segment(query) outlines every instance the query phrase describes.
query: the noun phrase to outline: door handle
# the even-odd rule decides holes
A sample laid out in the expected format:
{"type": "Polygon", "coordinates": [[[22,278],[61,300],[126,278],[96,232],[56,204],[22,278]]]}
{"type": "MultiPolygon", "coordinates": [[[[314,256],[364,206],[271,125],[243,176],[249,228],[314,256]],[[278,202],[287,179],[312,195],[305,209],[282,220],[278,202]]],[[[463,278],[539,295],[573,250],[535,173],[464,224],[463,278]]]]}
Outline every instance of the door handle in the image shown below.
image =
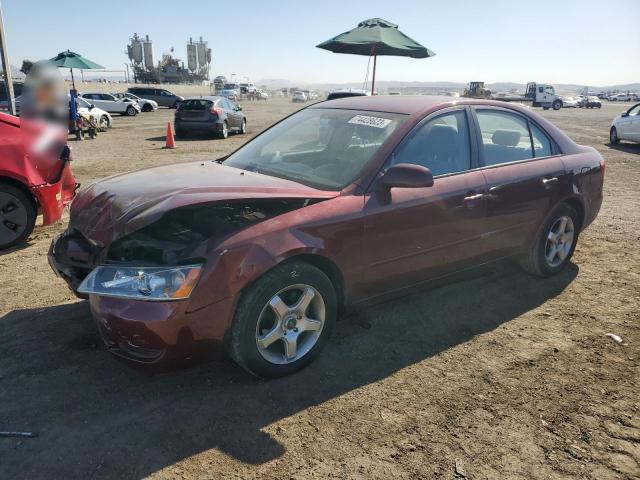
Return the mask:
{"type": "Polygon", "coordinates": [[[551,185],[558,182],[559,181],[558,177],[554,177],[550,178],[544,178],[543,177],[542,182],[545,186],[550,185],[551,185]]]}
{"type": "Polygon", "coordinates": [[[466,202],[471,202],[479,200],[483,198],[485,194],[479,193],[476,194],[470,195],[463,198],[463,201],[466,202]]]}

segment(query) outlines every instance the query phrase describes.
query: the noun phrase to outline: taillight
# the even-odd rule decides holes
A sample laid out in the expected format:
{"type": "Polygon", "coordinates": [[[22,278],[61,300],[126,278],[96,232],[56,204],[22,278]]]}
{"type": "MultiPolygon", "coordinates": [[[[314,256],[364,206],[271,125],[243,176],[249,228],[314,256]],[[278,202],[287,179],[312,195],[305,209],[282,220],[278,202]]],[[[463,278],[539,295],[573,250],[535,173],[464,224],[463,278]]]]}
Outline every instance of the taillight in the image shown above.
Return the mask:
{"type": "Polygon", "coordinates": [[[219,107],[215,106],[213,106],[210,110],[211,113],[217,115],[217,116],[221,116],[223,112],[223,109],[219,107]]]}

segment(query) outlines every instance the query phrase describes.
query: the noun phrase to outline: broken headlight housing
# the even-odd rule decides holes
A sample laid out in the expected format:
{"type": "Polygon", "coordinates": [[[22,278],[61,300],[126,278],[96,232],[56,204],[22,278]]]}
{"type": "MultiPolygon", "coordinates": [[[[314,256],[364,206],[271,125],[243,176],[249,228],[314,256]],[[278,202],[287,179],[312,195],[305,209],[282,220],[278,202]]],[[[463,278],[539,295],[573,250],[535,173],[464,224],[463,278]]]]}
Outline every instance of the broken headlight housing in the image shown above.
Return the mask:
{"type": "Polygon", "coordinates": [[[189,298],[201,274],[202,265],[195,265],[171,267],[144,267],[114,266],[97,266],[84,280],[78,288],[78,292],[91,295],[105,296],[152,301],[162,301],[177,300],[189,298]]]}

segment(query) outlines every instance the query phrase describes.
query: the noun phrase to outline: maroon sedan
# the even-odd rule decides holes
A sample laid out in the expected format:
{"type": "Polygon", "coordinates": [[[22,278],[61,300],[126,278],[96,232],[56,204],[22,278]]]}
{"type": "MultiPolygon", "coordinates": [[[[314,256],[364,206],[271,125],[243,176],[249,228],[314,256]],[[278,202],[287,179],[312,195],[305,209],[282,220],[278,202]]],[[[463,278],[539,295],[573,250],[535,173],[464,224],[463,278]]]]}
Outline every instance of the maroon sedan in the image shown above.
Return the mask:
{"type": "Polygon", "coordinates": [[[519,259],[526,270],[541,277],[556,274],[570,261],[580,232],[594,220],[602,203],[604,161],[593,148],[578,145],[542,117],[521,106],[499,102],[435,97],[377,97],[346,98],[315,104],[279,122],[224,159],[159,167],[104,179],[82,190],[72,204],[69,229],[51,245],[50,265],[82,297],[89,297],[92,312],[109,351],[138,362],[155,363],[190,355],[199,347],[221,347],[240,365],[257,376],[281,376],[307,365],[325,345],[339,312],[396,295],[483,264],[511,257],[519,259]]]}

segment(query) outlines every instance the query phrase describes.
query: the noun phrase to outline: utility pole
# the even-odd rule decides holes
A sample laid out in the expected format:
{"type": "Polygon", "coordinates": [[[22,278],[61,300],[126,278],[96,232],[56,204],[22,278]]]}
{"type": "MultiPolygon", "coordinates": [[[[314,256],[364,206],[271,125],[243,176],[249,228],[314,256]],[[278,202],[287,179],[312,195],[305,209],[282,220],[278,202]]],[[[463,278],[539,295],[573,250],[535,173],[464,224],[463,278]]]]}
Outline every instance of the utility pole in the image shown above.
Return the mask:
{"type": "Polygon", "coordinates": [[[13,88],[13,84],[11,72],[11,68],[7,51],[4,30],[4,26],[1,5],[0,6],[0,54],[2,58],[3,71],[7,94],[9,115],[15,115],[15,100],[13,88]]]}

